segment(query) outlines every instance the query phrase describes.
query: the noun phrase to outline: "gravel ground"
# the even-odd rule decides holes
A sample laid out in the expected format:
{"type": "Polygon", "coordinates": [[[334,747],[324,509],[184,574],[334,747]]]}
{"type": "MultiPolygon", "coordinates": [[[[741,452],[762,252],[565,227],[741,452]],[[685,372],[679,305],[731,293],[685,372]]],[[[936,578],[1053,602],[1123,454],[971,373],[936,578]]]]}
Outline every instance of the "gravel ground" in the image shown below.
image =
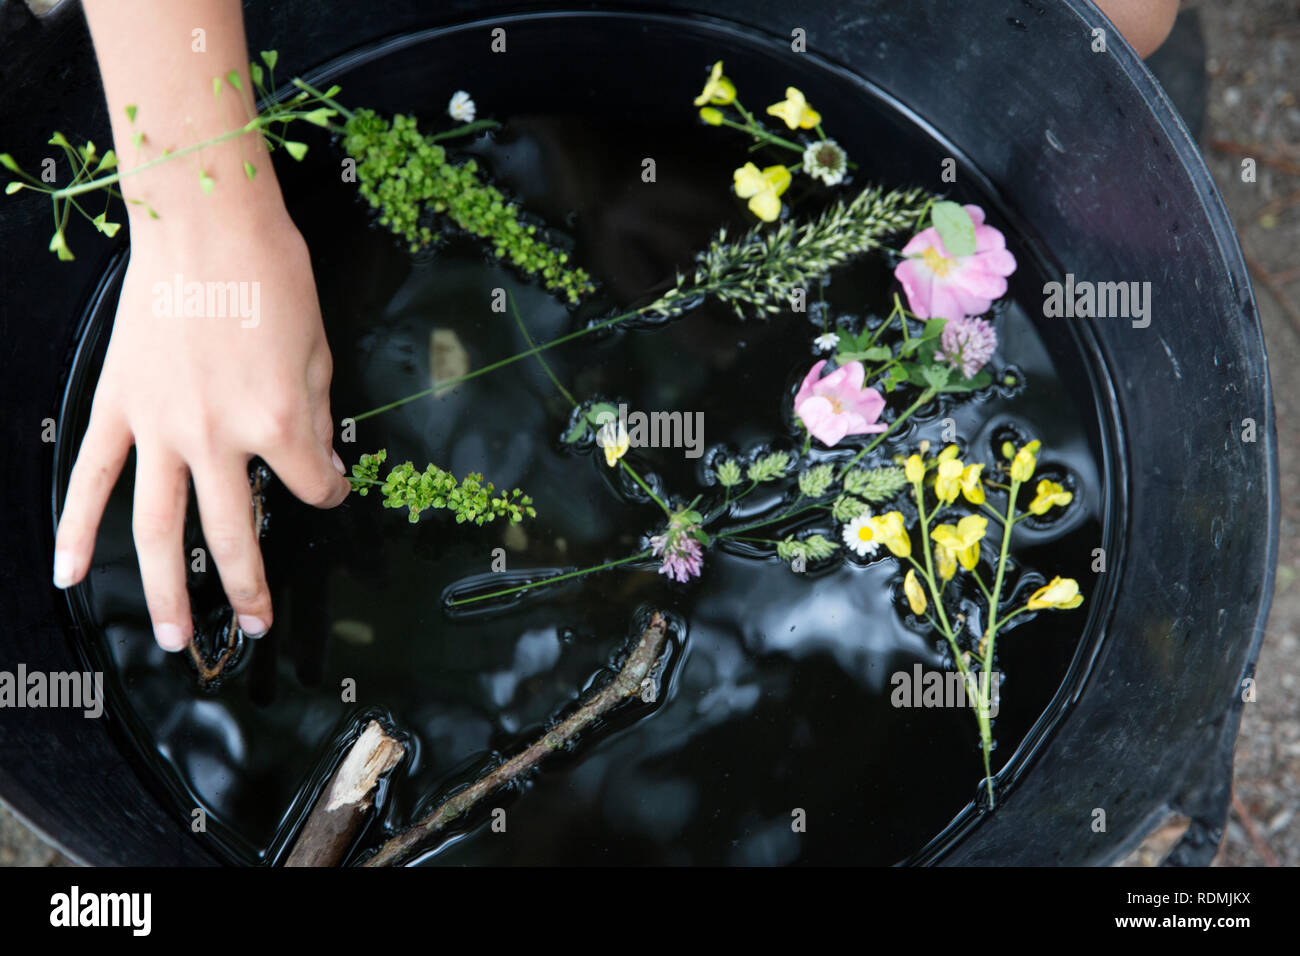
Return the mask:
{"type": "MultiPolygon", "coordinates": [[[[1257,672],[1257,701],[1245,707],[1236,754],[1234,807],[1215,865],[1300,865],[1300,676],[1300,435],[1300,0],[1184,0],[1183,7],[1199,15],[1207,47],[1208,103],[1202,146],[1210,169],[1225,198],[1250,263],[1273,376],[1280,453],[1282,526],[1276,593],[1257,672]],[[1257,159],[1257,182],[1243,184],[1240,173],[1243,155],[1257,159]]],[[[0,806],[0,866],[68,865],[68,861],[0,806]]],[[[1186,823],[1173,821],[1156,832],[1126,861],[1130,866],[1159,863],[1186,823]]]]}
{"type": "Polygon", "coordinates": [[[1300,351],[1300,4],[1293,0],[1184,0],[1184,7],[1198,10],[1206,37],[1209,86],[1206,128],[1202,144],[1210,170],[1223,193],[1251,269],[1272,374],[1280,454],[1281,496],[1281,540],[1275,597],[1256,674],[1257,702],[1245,706],[1236,754],[1233,810],[1215,865],[1300,865],[1300,606],[1300,351]],[[1257,160],[1257,182],[1241,182],[1242,151],[1257,160]]]}

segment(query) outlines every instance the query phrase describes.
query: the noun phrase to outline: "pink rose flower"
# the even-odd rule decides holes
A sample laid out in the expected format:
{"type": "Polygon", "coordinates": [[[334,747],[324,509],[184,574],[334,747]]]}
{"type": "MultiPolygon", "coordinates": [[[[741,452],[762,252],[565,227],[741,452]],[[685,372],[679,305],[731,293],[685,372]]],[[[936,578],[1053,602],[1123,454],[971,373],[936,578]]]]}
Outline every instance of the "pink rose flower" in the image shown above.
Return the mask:
{"type": "Polygon", "coordinates": [[[984,224],[985,215],[980,207],[970,204],[963,206],[975,224],[976,251],[970,256],[950,257],[936,228],[926,228],[911,239],[901,251],[906,258],[896,267],[894,274],[903,286],[911,311],[922,319],[937,317],[953,319],[984,314],[1007,290],[1007,277],[1016,270],[1016,259],[1006,248],[1005,237],[998,229],[984,224]]]}
{"type": "Polygon", "coordinates": [[[838,368],[823,378],[818,377],[828,361],[822,360],[814,365],[801,384],[794,403],[795,412],[811,434],[828,447],[832,447],[848,435],[884,432],[887,426],[878,420],[885,407],[885,399],[873,388],[864,388],[865,369],[860,362],[854,361],[838,368]]]}

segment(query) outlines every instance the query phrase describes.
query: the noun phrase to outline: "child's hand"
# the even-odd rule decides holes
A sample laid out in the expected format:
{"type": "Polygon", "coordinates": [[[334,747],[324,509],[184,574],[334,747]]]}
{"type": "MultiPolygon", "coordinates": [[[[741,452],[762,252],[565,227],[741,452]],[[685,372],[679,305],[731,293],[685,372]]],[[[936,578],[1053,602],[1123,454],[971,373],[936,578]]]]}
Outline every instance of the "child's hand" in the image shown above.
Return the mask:
{"type": "Polygon", "coordinates": [[[170,651],[186,647],[192,632],[182,537],[189,475],[193,477],[206,544],[243,631],[253,637],[265,632],[273,618],[253,517],[247,467],[251,456],[259,455],[294,494],[310,504],[333,508],[349,491],[342,463],[333,452],[328,390],[332,369],[306,245],[279,202],[230,203],[230,195],[201,196],[188,180],[189,200],[177,193],[168,216],[156,222],[133,223],[131,257],[88,427],[72,474],[56,539],[55,584],[66,588],[87,574],[101,513],[133,441],[137,450],[133,528],[146,598],[158,644],[170,651]],[[243,298],[227,296],[227,316],[189,315],[174,295],[178,275],[183,292],[186,283],[235,283],[243,298]],[[179,211],[181,202],[205,204],[201,216],[179,211]]]}

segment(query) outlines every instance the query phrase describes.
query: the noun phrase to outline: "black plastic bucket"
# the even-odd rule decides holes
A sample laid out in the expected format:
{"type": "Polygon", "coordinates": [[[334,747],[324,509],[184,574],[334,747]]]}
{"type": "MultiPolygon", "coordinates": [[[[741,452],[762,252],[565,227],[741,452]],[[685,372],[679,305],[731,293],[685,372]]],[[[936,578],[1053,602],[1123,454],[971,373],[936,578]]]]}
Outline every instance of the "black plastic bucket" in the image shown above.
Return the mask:
{"type": "MultiPolygon", "coordinates": [[[[1174,860],[1207,863],[1225,817],[1243,681],[1253,669],[1271,594],[1277,535],[1276,440],[1262,337],[1234,232],[1197,150],[1164,94],[1099,13],[1085,0],[819,3],[792,12],[786,3],[711,0],[692,4],[605,4],[576,8],[731,21],[788,48],[793,29],[805,31],[809,51],[852,72],[897,101],[983,174],[1061,276],[1151,281],[1152,324],[1138,333],[1123,319],[1073,323],[1069,331],[1087,359],[1072,386],[1090,397],[1110,438],[1103,597],[1060,692],[1001,773],[1001,802],[993,815],[966,810],[919,855],[918,863],[1106,863],[1129,850],[1171,810],[1194,820],[1174,860]],[[1093,28],[1107,29],[1107,53],[1094,52],[1093,28]],[[1092,827],[1096,808],[1105,809],[1106,830],[1092,827]],[[1242,440],[1249,419],[1258,440],[1242,440]]],[[[59,436],[60,448],[43,441],[44,419],[59,419],[80,325],[118,248],[73,233],[78,261],[58,264],[43,246],[49,208],[38,200],[0,205],[6,417],[4,560],[0,567],[0,670],[79,671],[84,665],[67,602],[50,584],[56,461],[79,436],[59,436]]],[[[86,721],[76,710],[0,710],[0,798],[74,857],[95,864],[217,862],[123,755],[122,728],[109,720],[86,721]]],[[[109,137],[81,12],[67,5],[42,22],[9,1],[0,6],[0,142],[15,155],[35,155],[54,126],[103,142],[109,137]]],[[[246,12],[251,48],[278,47],[284,75],[300,73],[387,36],[471,20],[548,10],[546,5],[447,0],[433,9],[412,0],[336,6],[322,17],[318,3],[250,3],[246,12]]]]}

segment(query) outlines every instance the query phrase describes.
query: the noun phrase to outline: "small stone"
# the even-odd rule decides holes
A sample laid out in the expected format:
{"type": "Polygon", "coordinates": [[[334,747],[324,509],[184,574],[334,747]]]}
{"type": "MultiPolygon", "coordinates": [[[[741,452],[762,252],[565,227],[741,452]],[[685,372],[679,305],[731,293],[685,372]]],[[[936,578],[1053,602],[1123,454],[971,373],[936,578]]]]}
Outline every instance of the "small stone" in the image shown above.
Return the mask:
{"type": "Polygon", "coordinates": [[[357,620],[343,619],[334,622],[331,628],[331,635],[347,643],[362,646],[373,644],[375,638],[373,626],[366,622],[357,620]]]}
{"type": "Polygon", "coordinates": [[[444,382],[464,376],[470,369],[469,356],[456,333],[450,329],[434,329],[430,335],[429,364],[432,382],[434,386],[444,382]]]}
{"type": "Polygon", "coordinates": [[[515,524],[511,524],[506,527],[503,537],[503,541],[506,548],[512,551],[521,552],[526,550],[528,546],[528,537],[526,531],[519,525],[515,524]]]}

